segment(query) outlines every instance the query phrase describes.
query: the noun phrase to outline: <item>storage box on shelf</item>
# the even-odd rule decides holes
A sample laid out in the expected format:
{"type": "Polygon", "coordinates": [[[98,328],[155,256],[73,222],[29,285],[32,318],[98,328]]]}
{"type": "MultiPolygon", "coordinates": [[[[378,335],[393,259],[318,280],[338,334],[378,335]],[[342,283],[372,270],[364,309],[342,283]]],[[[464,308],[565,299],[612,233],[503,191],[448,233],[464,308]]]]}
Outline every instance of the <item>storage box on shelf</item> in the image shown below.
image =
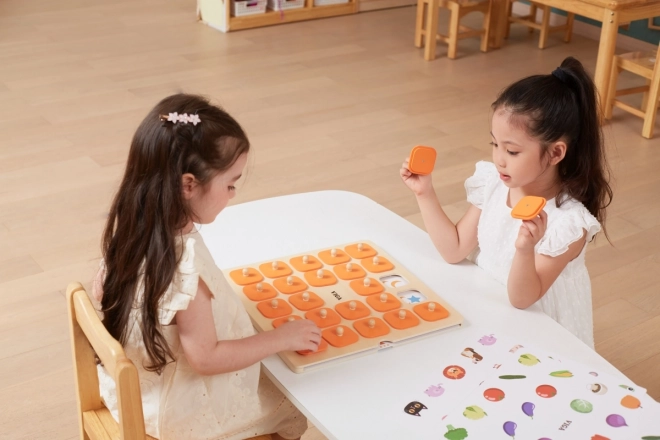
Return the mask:
{"type": "Polygon", "coordinates": [[[266,6],[269,0],[233,0],[232,5],[233,9],[232,10],[233,16],[237,17],[258,14],[262,14],[266,12],[266,6]]]}
{"type": "Polygon", "coordinates": [[[305,7],[305,0],[268,0],[268,8],[275,11],[297,9],[305,7]]]}

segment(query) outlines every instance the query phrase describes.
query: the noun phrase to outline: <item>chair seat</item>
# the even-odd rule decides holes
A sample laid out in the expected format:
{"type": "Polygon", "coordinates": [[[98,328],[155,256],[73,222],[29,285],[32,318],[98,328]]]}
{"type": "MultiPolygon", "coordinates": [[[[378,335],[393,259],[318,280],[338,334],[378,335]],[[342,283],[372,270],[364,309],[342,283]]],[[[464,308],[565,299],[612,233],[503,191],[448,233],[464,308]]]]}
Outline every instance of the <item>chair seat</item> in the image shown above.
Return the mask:
{"type": "MultiPolygon", "coordinates": [[[[87,411],[83,412],[83,421],[85,430],[91,438],[105,439],[110,440],[120,439],[120,435],[119,426],[107,408],[102,408],[100,409],[87,411]]],[[[147,435],[144,437],[148,440],[159,440],[155,438],[147,435]]]]}
{"type": "Polygon", "coordinates": [[[639,51],[635,52],[631,52],[616,56],[618,62],[622,68],[644,77],[648,79],[652,79],[653,72],[655,65],[656,53],[651,51],[639,51]]]}

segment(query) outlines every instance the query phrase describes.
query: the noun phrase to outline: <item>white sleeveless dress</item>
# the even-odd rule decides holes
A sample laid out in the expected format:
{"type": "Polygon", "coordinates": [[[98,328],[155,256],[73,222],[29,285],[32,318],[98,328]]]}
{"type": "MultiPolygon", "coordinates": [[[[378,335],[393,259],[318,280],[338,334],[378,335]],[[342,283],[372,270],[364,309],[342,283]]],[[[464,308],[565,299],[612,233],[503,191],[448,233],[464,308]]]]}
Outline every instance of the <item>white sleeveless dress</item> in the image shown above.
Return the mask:
{"type": "MultiPolygon", "coordinates": [[[[499,177],[498,171],[493,163],[481,161],[476,164],[476,171],[465,183],[468,201],[482,210],[478,225],[478,250],[473,261],[502,284],[506,285],[515,252],[515,242],[522,221],[511,217],[511,208],[507,205],[509,190],[499,177]]],[[[589,346],[594,349],[591,285],[585,262],[586,245],[577,258],[569,262],[556,280],[539,302],[542,310],[589,346]]],[[[536,253],[555,257],[567,251],[570,244],[580,239],[586,230],[586,238],[587,244],[601,228],[595,217],[579,202],[573,199],[564,200],[560,208],[556,206],[555,199],[550,199],[544,209],[548,216],[547,228],[545,234],[535,247],[536,253]]]]}
{"type": "MultiPolygon", "coordinates": [[[[199,375],[189,366],[180,343],[177,326],[170,325],[177,311],[186,309],[196,294],[200,276],[213,294],[212,307],[218,340],[238,339],[253,335],[255,331],[244,307],[213,260],[200,235],[196,231],[182,237],[183,254],[172,284],[162,299],[159,311],[159,321],[176,360],[168,364],[161,375],[146,370],[142,367],[149,363],[140,328],[141,313],[139,307],[132,310],[129,320],[130,334],[124,351],[138,369],[147,434],[162,440],[209,439],[241,439],[267,433],[277,433],[286,438],[299,438],[307,428],[306,419],[261,371],[259,363],[235,372],[208,376],[199,375]]],[[[118,419],[115,385],[103,367],[98,367],[101,396],[114,417],[118,419]]],[[[136,304],[142,301],[142,291],[138,290],[136,304]]]]}

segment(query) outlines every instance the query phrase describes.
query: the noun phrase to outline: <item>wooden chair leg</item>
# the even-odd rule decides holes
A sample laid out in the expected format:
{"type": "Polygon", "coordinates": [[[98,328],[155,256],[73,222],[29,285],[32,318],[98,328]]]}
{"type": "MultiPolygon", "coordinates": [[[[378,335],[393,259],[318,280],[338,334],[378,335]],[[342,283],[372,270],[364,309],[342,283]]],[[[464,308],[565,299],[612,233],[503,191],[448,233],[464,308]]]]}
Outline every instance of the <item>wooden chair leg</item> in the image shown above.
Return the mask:
{"type": "MultiPolygon", "coordinates": [[[[652,139],[658,106],[658,101],[660,93],[660,70],[657,66],[654,70],[654,77],[651,83],[645,108],[645,115],[642,133],[643,137],[652,139]]],[[[657,59],[655,63],[658,63],[657,59]]]]}
{"type": "Polygon", "coordinates": [[[551,12],[551,8],[548,6],[542,6],[543,13],[542,24],[539,41],[539,46],[538,44],[539,49],[544,49],[546,45],[549,32],[549,24],[551,12]]]}
{"type": "MultiPolygon", "coordinates": [[[[535,3],[530,3],[530,11],[529,18],[532,22],[536,22],[537,11],[538,7],[535,3]]],[[[529,34],[533,34],[535,30],[533,27],[528,27],[528,32],[529,34]]]]}
{"type": "Polygon", "coordinates": [[[447,55],[449,59],[455,59],[456,57],[458,38],[459,27],[460,17],[460,6],[457,4],[449,4],[450,12],[450,20],[448,34],[449,32],[448,42],[448,55],[447,55]]]}
{"type": "Polygon", "coordinates": [[[509,20],[512,15],[513,2],[516,0],[507,0],[506,3],[506,9],[507,11],[505,31],[504,38],[507,39],[509,38],[511,25],[511,21],[509,20]]]}
{"type": "Polygon", "coordinates": [[[435,59],[436,53],[436,38],[438,31],[439,9],[439,0],[428,0],[426,18],[425,36],[424,57],[427,62],[435,59]]]}
{"type": "Polygon", "coordinates": [[[483,26],[483,33],[481,38],[481,42],[480,49],[483,52],[487,52],[488,50],[490,30],[490,26],[492,11],[492,1],[489,1],[488,7],[484,15],[483,26]]]}
{"type": "Polygon", "coordinates": [[[424,41],[424,26],[425,10],[426,4],[425,0],[418,0],[417,5],[416,17],[415,38],[414,42],[415,46],[419,48],[423,47],[424,41]]]}
{"type": "Polygon", "coordinates": [[[607,95],[608,97],[607,102],[601,103],[601,106],[603,110],[605,119],[611,119],[614,105],[614,102],[616,98],[616,89],[618,77],[620,70],[615,59],[612,64],[612,68],[610,78],[609,90],[607,95]]]}
{"type": "Polygon", "coordinates": [[[571,42],[574,19],[574,14],[572,13],[567,13],[567,19],[566,26],[567,26],[564,37],[564,42],[569,44],[570,40],[571,42]]]}

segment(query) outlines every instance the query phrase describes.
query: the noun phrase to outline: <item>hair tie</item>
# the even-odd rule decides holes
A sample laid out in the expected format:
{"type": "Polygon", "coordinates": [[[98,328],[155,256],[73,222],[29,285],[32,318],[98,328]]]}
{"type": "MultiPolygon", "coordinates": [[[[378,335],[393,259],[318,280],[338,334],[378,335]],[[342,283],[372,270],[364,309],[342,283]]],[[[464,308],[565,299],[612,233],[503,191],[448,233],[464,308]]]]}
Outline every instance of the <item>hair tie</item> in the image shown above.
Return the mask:
{"type": "Polygon", "coordinates": [[[566,84],[568,84],[569,78],[569,74],[561,67],[557,67],[552,73],[553,76],[557,78],[561,81],[566,84]]]}
{"type": "Polygon", "coordinates": [[[195,126],[201,122],[199,115],[195,114],[190,115],[185,113],[183,114],[178,114],[176,111],[167,115],[159,115],[161,121],[171,122],[175,125],[177,122],[185,124],[190,123],[195,126]]]}

